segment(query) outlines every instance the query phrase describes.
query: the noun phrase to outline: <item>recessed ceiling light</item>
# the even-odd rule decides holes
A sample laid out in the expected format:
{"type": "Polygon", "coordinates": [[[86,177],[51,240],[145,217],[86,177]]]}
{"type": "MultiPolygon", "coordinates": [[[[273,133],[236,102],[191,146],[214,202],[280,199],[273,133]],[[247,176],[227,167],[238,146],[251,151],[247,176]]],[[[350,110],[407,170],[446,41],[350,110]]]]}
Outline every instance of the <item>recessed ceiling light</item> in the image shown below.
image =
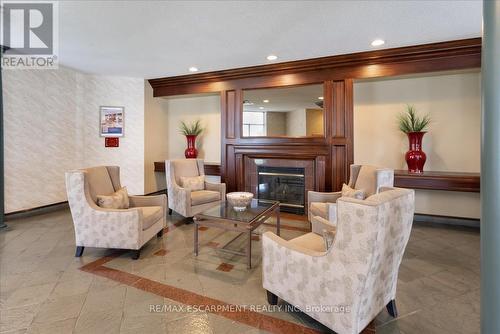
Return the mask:
{"type": "Polygon", "coordinates": [[[263,100],[263,103],[267,103],[271,102],[267,99],[263,100]]]}
{"type": "Polygon", "coordinates": [[[381,46],[381,45],[385,44],[385,41],[381,39],[376,39],[372,41],[371,45],[375,47],[377,46],[381,46]]]}
{"type": "Polygon", "coordinates": [[[263,110],[265,108],[261,106],[261,107],[258,108],[261,110],[263,110]]]}
{"type": "Polygon", "coordinates": [[[189,67],[189,72],[197,72],[198,70],[198,68],[196,67],[189,67]]]}
{"type": "Polygon", "coordinates": [[[324,100],[324,98],[325,97],[321,96],[317,98],[320,100],[324,100]]]}
{"type": "Polygon", "coordinates": [[[278,57],[276,55],[272,54],[267,56],[267,60],[273,61],[274,60],[278,59],[278,57]]]}

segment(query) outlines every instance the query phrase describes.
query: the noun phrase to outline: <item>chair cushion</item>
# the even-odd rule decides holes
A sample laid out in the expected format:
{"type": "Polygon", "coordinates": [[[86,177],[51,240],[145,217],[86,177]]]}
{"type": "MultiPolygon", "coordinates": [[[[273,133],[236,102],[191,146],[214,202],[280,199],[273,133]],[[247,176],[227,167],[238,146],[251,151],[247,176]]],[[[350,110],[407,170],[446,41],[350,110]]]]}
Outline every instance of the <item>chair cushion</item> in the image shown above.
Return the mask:
{"type": "Polygon", "coordinates": [[[313,217],[314,216],[319,216],[325,219],[328,219],[328,203],[320,202],[311,202],[309,210],[313,217]]]}
{"type": "Polygon", "coordinates": [[[347,197],[363,200],[365,199],[365,194],[364,190],[360,189],[354,189],[350,187],[344,183],[342,189],[342,197],[347,197]]]}
{"type": "Polygon", "coordinates": [[[215,191],[203,190],[199,190],[201,191],[197,191],[191,192],[191,204],[192,206],[199,205],[212,202],[217,201],[221,199],[221,195],[219,192],[215,191]]]}
{"type": "Polygon", "coordinates": [[[153,225],[162,218],[163,212],[163,210],[161,206],[148,206],[146,207],[137,207],[142,210],[143,216],[143,224],[142,229],[145,230],[152,226],[153,225]]]}
{"type": "Polygon", "coordinates": [[[180,177],[181,181],[180,186],[183,188],[187,188],[191,190],[192,191],[204,190],[205,177],[206,176],[202,175],[201,176],[197,176],[189,177],[182,176],[180,177]]]}
{"type": "Polygon", "coordinates": [[[179,159],[177,160],[172,160],[171,163],[174,168],[174,173],[176,182],[179,186],[181,183],[181,177],[191,177],[200,175],[198,168],[197,159],[179,159]]]}
{"type": "Polygon", "coordinates": [[[365,197],[371,196],[376,193],[377,182],[376,178],[376,174],[377,168],[373,166],[363,165],[360,169],[357,179],[354,186],[355,189],[362,189],[365,193],[365,197]]]}
{"type": "Polygon", "coordinates": [[[115,191],[110,176],[106,167],[104,166],[100,166],[96,167],[85,169],[87,182],[92,200],[97,204],[97,195],[112,195],[115,191]]]}
{"type": "Polygon", "coordinates": [[[97,195],[97,205],[103,208],[116,209],[129,209],[129,200],[128,193],[126,187],[123,187],[111,195],[97,195]]]}
{"type": "Polygon", "coordinates": [[[311,232],[290,240],[289,242],[295,245],[296,245],[315,251],[321,252],[325,252],[326,250],[325,242],[323,236],[311,232]]]}

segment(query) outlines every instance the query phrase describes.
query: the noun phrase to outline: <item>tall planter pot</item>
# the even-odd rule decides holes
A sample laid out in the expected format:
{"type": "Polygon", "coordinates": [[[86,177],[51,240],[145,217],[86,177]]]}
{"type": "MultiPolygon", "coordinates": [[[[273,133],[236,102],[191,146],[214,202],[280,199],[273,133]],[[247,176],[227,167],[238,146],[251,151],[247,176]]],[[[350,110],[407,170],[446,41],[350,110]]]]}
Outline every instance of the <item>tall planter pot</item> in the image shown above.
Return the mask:
{"type": "Polygon", "coordinates": [[[423,171],[424,165],[426,161],[426,154],[422,150],[422,143],[423,137],[426,132],[409,132],[407,134],[409,141],[409,151],[405,153],[405,157],[408,167],[408,171],[411,173],[422,173],[423,171]]]}
{"type": "Polygon", "coordinates": [[[196,140],[197,135],[186,135],[187,143],[187,148],[185,151],[185,157],[189,159],[190,158],[197,158],[198,152],[195,146],[196,140]]]}

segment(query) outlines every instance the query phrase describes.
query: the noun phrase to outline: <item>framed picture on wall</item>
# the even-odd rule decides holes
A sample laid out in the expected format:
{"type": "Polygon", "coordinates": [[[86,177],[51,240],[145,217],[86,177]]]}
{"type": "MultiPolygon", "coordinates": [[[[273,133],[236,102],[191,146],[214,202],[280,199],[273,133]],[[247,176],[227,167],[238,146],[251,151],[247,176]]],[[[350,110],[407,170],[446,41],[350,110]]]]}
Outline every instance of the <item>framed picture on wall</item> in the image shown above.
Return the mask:
{"type": "Polygon", "coordinates": [[[124,136],[124,107],[102,106],[100,108],[100,136],[105,137],[120,137],[124,136]]]}

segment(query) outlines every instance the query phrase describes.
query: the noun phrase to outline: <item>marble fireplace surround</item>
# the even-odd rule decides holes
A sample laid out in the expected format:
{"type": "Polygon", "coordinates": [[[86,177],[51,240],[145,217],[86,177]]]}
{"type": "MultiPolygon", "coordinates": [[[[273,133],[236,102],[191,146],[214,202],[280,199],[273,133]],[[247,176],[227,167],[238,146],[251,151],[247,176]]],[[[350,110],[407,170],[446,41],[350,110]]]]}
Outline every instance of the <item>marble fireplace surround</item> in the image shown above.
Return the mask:
{"type": "MultiPolygon", "coordinates": [[[[315,160],[311,159],[296,159],[274,158],[263,158],[248,156],[244,156],[244,168],[245,172],[244,187],[245,191],[253,193],[257,198],[258,190],[258,166],[275,167],[287,167],[304,168],[305,182],[305,197],[307,203],[307,192],[310,191],[315,190],[315,160]]],[[[307,204],[305,209],[307,215],[307,204]]]]}

